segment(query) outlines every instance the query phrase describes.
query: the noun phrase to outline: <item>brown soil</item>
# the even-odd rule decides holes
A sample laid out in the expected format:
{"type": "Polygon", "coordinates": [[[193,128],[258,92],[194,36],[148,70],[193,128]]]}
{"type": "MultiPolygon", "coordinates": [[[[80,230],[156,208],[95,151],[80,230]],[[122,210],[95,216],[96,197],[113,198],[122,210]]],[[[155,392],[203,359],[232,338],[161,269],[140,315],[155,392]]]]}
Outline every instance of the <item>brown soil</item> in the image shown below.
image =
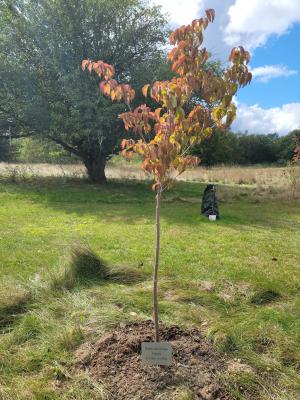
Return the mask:
{"type": "Polygon", "coordinates": [[[211,343],[203,337],[201,333],[196,329],[184,331],[177,326],[161,327],[161,340],[170,342],[173,350],[173,363],[170,367],[162,366],[148,366],[141,363],[141,341],[153,341],[153,325],[151,321],[132,323],[122,327],[117,327],[114,331],[101,338],[92,348],[86,345],[78,349],[77,353],[79,370],[87,372],[92,378],[104,384],[108,400],[150,400],[161,399],[175,400],[181,388],[188,388],[191,392],[191,398],[198,400],[230,400],[218,381],[217,375],[224,369],[224,364],[214,351],[211,343]]]}

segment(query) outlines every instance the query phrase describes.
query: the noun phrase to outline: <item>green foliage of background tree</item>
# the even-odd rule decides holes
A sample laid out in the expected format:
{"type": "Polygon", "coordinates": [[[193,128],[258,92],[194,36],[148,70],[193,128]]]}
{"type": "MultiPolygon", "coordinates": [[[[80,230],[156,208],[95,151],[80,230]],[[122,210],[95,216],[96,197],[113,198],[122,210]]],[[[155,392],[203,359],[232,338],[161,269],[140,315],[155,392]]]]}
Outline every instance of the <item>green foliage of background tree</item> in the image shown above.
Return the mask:
{"type": "Polygon", "coordinates": [[[0,137],[0,162],[5,162],[10,160],[11,156],[9,141],[6,139],[1,139],[0,137]]]}
{"type": "Polygon", "coordinates": [[[194,146],[191,150],[191,154],[198,156],[201,160],[201,164],[205,166],[211,166],[219,164],[232,164],[236,163],[239,149],[238,140],[237,135],[227,130],[218,129],[214,129],[212,135],[205,141],[199,145],[194,146]]]}
{"type": "Polygon", "coordinates": [[[239,164],[243,164],[247,165],[251,164],[268,163],[273,163],[277,161],[277,157],[279,148],[278,135],[276,134],[259,135],[251,134],[241,134],[237,136],[238,146],[237,160],[239,164]]]}
{"type": "MultiPolygon", "coordinates": [[[[131,83],[137,90],[146,77],[149,82],[170,71],[167,63],[163,61],[161,48],[165,41],[167,29],[166,20],[158,7],[149,6],[141,0],[0,0],[1,11],[0,22],[0,110],[2,118],[13,118],[15,125],[13,132],[15,137],[38,135],[56,143],[82,160],[92,181],[102,183],[106,181],[105,172],[106,160],[120,150],[120,138],[124,136],[124,128],[117,116],[126,109],[123,103],[113,104],[99,92],[95,92],[94,86],[99,80],[96,75],[90,76],[82,74],[80,67],[81,60],[88,57],[93,58],[100,54],[109,62],[115,65],[117,78],[131,83]]],[[[5,128],[0,128],[0,135],[5,133],[5,128]]]]}
{"type": "Polygon", "coordinates": [[[17,154],[16,161],[24,163],[40,163],[61,164],[65,164],[78,163],[78,158],[67,152],[59,145],[52,141],[46,139],[39,136],[32,136],[19,139],[15,139],[13,143],[17,145],[17,154]]]}
{"type": "Polygon", "coordinates": [[[14,123],[5,116],[0,109],[0,132],[2,132],[2,137],[0,134],[0,162],[5,162],[14,161],[17,151],[17,147],[13,141],[12,136],[14,128],[14,123]]]}
{"type": "Polygon", "coordinates": [[[295,139],[296,137],[296,141],[300,142],[300,129],[296,129],[291,132],[287,135],[280,138],[279,139],[279,143],[278,160],[281,161],[289,161],[294,157],[295,145],[295,139]]]}

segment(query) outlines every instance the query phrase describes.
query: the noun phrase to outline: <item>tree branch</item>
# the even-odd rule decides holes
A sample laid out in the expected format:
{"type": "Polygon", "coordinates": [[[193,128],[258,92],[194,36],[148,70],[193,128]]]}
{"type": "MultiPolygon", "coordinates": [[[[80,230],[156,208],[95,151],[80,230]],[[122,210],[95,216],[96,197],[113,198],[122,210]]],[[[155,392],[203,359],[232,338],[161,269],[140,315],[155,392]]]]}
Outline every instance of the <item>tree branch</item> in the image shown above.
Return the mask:
{"type": "Polygon", "coordinates": [[[0,138],[3,139],[8,139],[6,140],[13,139],[17,139],[27,137],[31,137],[34,135],[32,134],[21,134],[17,135],[11,134],[2,135],[0,132],[0,138]]]}
{"type": "Polygon", "coordinates": [[[83,153],[71,146],[59,139],[54,137],[51,135],[46,135],[45,137],[52,141],[53,141],[58,144],[62,146],[65,150],[76,155],[82,159],[83,153]]]}
{"type": "MultiPolygon", "coordinates": [[[[82,153],[78,150],[69,145],[61,140],[52,136],[53,135],[45,134],[45,137],[54,142],[60,145],[66,150],[80,157],[82,157],[82,153]]],[[[32,132],[30,133],[14,135],[0,135],[1,138],[17,138],[28,137],[33,136],[36,131],[32,129],[28,123],[14,116],[14,119],[20,123],[22,125],[30,129],[32,132]]],[[[9,116],[11,113],[0,105],[0,111],[9,116]]]]}

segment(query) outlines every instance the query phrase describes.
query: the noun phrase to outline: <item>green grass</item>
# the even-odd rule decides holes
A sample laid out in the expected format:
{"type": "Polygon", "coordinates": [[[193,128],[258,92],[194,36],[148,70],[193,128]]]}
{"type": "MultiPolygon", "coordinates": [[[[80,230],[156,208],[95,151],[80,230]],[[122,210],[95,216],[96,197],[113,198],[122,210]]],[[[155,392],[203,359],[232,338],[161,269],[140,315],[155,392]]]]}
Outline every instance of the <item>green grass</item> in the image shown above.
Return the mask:
{"type": "MultiPolygon", "coordinates": [[[[148,183],[124,182],[110,182],[106,187],[99,187],[80,181],[61,182],[58,178],[14,184],[3,181],[0,185],[0,328],[0,400],[27,399],[102,399],[102,387],[86,375],[75,375],[72,369],[75,360],[74,351],[83,341],[96,339],[106,330],[121,322],[151,317],[152,309],[151,275],[153,266],[155,233],[154,224],[154,196],[148,183]],[[136,272],[143,280],[117,279],[78,281],[71,290],[62,289],[55,284],[63,272],[73,245],[79,242],[87,243],[99,257],[124,274],[136,272]]],[[[220,204],[222,218],[216,222],[210,222],[199,214],[202,185],[190,183],[179,183],[172,192],[167,193],[162,207],[162,246],[160,272],[160,318],[164,323],[199,327],[214,339],[217,348],[229,360],[238,360],[252,368],[223,374],[223,379],[234,399],[260,399],[295,400],[300,397],[300,271],[299,267],[300,251],[300,202],[276,202],[270,198],[255,199],[250,189],[241,193],[238,187],[220,188],[220,195],[226,191],[226,201],[220,204]],[[233,193],[228,197],[228,189],[233,193]]],[[[177,398],[189,398],[189,393],[182,393],[177,398]]]]}

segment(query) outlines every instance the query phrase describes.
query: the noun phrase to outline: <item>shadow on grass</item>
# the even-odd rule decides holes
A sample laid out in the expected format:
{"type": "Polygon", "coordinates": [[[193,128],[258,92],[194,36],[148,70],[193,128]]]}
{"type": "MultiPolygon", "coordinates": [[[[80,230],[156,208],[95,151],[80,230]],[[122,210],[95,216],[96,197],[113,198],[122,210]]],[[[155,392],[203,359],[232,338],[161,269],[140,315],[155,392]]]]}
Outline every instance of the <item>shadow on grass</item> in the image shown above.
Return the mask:
{"type": "MultiPolygon", "coordinates": [[[[37,303],[42,300],[44,296],[48,297],[54,295],[56,291],[72,290],[77,288],[108,285],[114,283],[114,284],[131,285],[144,281],[147,277],[145,274],[132,268],[121,266],[109,266],[95,253],[86,245],[81,243],[75,243],[71,249],[68,260],[61,271],[48,276],[48,283],[40,287],[39,293],[34,302],[37,303]]],[[[0,330],[5,331],[11,329],[20,318],[29,311],[33,303],[33,292],[29,291],[18,292],[16,288],[10,287],[9,290],[2,291],[0,302],[0,330]]]]}
{"type": "MultiPolygon", "coordinates": [[[[149,182],[144,182],[131,180],[125,181],[111,180],[105,185],[101,186],[92,184],[85,180],[58,178],[48,177],[50,178],[35,178],[28,182],[23,182],[16,184],[2,182],[2,191],[24,196],[34,202],[42,203],[46,207],[56,210],[62,210],[66,213],[74,213],[80,216],[87,215],[92,215],[106,222],[120,222],[130,225],[145,224],[145,219],[154,224],[155,204],[155,195],[152,191],[149,182]]],[[[245,229],[250,226],[260,229],[279,229],[288,227],[294,230],[300,228],[300,223],[295,219],[300,211],[300,202],[289,203],[275,202],[271,200],[254,201],[251,195],[252,188],[245,188],[242,197],[238,186],[229,186],[231,198],[220,202],[221,219],[213,225],[228,226],[236,230],[245,229]],[[293,226],[289,223],[293,219],[293,226]]],[[[174,190],[165,193],[162,205],[162,219],[177,225],[185,224],[192,225],[213,224],[200,214],[201,197],[206,184],[186,182],[177,182],[174,190]]],[[[218,185],[221,189],[224,185],[218,185]]]]}
{"type": "Polygon", "coordinates": [[[14,324],[28,309],[31,303],[32,297],[30,293],[27,293],[21,296],[11,296],[7,299],[5,304],[0,304],[0,329],[4,330],[14,324]]]}
{"type": "Polygon", "coordinates": [[[100,286],[104,286],[112,283],[116,284],[129,285],[133,285],[142,282],[149,277],[145,274],[143,274],[136,270],[128,267],[122,266],[114,266],[109,268],[109,273],[104,277],[78,277],[71,274],[67,269],[61,273],[50,277],[50,290],[67,290],[71,291],[75,288],[84,287],[100,286]]]}
{"type": "Polygon", "coordinates": [[[281,298],[281,295],[277,292],[271,289],[267,289],[265,290],[261,290],[256,293],[252,296],[250,300],[252,304],[257,305],[257,306],[267,304],[275,301],[281,298]]]}

